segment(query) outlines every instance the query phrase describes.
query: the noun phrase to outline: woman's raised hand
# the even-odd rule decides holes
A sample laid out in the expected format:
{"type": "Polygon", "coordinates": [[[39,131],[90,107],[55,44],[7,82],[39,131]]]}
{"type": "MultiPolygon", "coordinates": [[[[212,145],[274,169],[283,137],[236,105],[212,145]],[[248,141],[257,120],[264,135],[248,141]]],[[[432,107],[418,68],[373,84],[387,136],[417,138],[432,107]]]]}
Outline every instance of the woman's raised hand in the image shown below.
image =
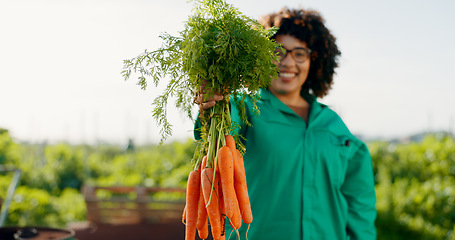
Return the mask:
{"type": "Polygon", "coordinates": [[[217,100],[218,101],[225,99],[224,98],[224,96],[216,94],[215,94],[212,96],[208,96],[206,91],[205,91],[204,87],[199,88],[201,89],[195,89],[195,94],[194,103],[198,105],[201,112],[202,111],[206,110],[209,108],[215,105],[217,100]]]}

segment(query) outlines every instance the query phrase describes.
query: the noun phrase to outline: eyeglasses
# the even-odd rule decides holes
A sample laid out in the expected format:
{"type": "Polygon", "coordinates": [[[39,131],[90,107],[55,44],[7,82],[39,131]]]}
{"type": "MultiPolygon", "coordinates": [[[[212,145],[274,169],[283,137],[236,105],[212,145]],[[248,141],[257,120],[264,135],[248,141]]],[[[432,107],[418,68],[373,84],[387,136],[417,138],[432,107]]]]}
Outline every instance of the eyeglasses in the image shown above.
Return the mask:
{"type": "Polygon", "coordinates": [[[311,50],[306,48],[298,47],[291,50],[281,47],[279,47],[274,51],[280,58],[280,60],[283,60],[286,56],[290,52],[293,58],[296,62],[301,63],[305,62],[309,57],[311,53],[311,50]]]}

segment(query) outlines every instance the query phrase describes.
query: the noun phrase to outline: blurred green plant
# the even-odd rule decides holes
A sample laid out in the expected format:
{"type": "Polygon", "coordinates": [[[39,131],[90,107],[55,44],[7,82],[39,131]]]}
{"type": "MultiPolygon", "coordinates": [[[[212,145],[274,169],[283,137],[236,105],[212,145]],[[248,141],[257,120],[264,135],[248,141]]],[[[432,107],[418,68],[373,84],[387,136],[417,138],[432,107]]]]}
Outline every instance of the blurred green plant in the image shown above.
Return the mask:
{"type": "MultiPolygon", "coordinates": [[[[9,209],[5,225],[14,225],[25,226],[35,225],[55,227],[61,227],[75,221],[84,221],[86,217],[86,208],[84,198],[80,192],[81,187],[84,183],[100,186],[118,186],[173,187],[185,188],[188,175],[192,168],[191,162],[196,144],[190,139],[183,142],[174,142],[162,145],[139,146],[132,150],[126,151],[122,146],[102,145],[96,147],[84,145],[74,146],[65,143],[51,144],[16,144],[5,129],[0,134],[0,156],[1,164],[23,170],[20,185],[16,190],[14,197],[9,209]]],[[[11,182],[12,174],[0,173],[0,198],[5,197],[8,187],[11,182]]],[[[156,197],[175,199],[185,199],[183,194],[167,194],[156,197]]]]}
{"type": "Polygon", "coordinates": [[[137,147],[134,152],[123,152],[107,158],[103,151],[94,152],[88,156],[88,160],[90,175],[86,180],[87,183],[100,186],[111,186],[115,185],[132,186],[139,185],[149,187],[180,187],[185,188],[188,174],[191,170],[191,160],[194,153],[195,145],[194,141],[190,139],[184,142],[173,142],[168,144],[137,147]]]}
{"type": "Polygon", "coordinates": [[[7,129],[0,128],[0,165],[4,165],[9,162],[17,162],[19,158],[18,152],[17,149],[18,145],[13,141],[7,129]]]}
{"type": "Polygon", "coordinates": [[[86,212],[84,211],[85,207],[84,199],[77,189],[65,188],[59,196],[55,196],[42,189],[30,188],[26,186],[18,187],[14,196],[13,201],[9,209],[6,225],[27,226],[41,226],[66,227],[67,223],[79,221],[85,219],[86,212]]]}
{"type": "Polygon", "coordinates": [[[453,138],[448,136],[440,137],[429,135],[420,143],[396,144],[391,144],[384,142],[379,142],[368,144],[372,155],[376,181],[378,220],[377,218],[378,239],[385,239],[389,240],[400,239],[428,240],[455,239],[455,142],[453,138]]]}

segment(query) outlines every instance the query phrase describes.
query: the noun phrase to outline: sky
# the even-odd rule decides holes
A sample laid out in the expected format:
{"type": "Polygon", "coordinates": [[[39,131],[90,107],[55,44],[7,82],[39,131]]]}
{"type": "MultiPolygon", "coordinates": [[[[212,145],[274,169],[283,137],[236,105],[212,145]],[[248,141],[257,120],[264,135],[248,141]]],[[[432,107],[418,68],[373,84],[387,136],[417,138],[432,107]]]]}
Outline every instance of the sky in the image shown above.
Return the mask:
{"type": "MultiPolygon", "coordinates": [[[[127,144],[128,139],[132,139],[138,144],[158,143],[160,139],[158,128],[151,115],[153,99],[160,93],[167,80],[163,78],[162,85],[141,90],[134,78],[125,82],[121,75],[123,60],[133,58],[145,50],[155,50],[161,46],[160,34],[166,32],[177,37],[192,11],[193,4],[183,0],[14,0],[0,0],[0,128],[8,129],[15,141],[40,142],[101,143],[127,144]]],[[[331,93],[319,101],[328,105],[340,115],[352,133],[369,138],[390,138],[401,137],[425,131],[455,131],[455,82],[452,74],[455,52],[455,16],[452,12],[455,7],[455,1],[445,0],[424,1],[420,0],[386,0],[382,1],[364,0],[297,0],[282,1],[260,0],[227,0],[245,14],[255,19],[284,7],[313,9],[319,11],[326,20],[326,25],[337,39],[337,43],[342,53],[331,93]]],[[[170,141],[192,138],[193,122],[171,106],[168,111],[174,131],[170,141]]]]}

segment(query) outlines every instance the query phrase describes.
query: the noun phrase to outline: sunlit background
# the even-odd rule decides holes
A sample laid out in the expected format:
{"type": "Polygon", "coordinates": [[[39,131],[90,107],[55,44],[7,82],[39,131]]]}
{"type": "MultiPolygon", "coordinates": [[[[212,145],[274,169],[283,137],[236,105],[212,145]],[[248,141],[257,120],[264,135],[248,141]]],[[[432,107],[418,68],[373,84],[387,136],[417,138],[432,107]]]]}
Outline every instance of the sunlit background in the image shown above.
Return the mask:
{"type": "MultiPolygon", "coordinates": [[[[185,229],[180,220],[185,202],[185,189],[189,173],[194,167],[192,161],[195,145],[192,135],[193,122],[171,107],[168,117],[174,125],[174,134],[164,145],[156,145],[160,140],[158,128],[151,114],[153,101],[167,83],[166,78],[158,88],[150,84],[148,90],[141,90],[134,77],[125,82],[122,75],[123,60],[133,58],[144,51],[158,49],[162,43],[159,35],[164,32],[178,36],[191,12],[192,4],[181,0],[0,0],[0,239],[4,239],[3,226],[45,226],[64,229],[75,229],[78,240],[126,239],[181,239],[185,229]]],[[[326,24],[336,37],[342,53],[333,88],[328,97],[320,100],[339,113],[352,132],[366,141],[371,155],[375,179],[378,240],[455,240],[455,140],[453,134],[455,130],[455,82],[452,76],[455,36],[455,0],[402,0],[398,1],[332,0],[277,1],[265,0],[227,0],[253,19],[277,10],[285,6],[309,8],[320,11],[326,20],[326,24]]]]}
{"type": "MultiPolygon", "coordinates": [[[[122,61],[136,56],[146,49],[153,50],[161,46],[160,33],[166,32],[177,36],[191,11],[192,5],[184,0],[150,1],[143,0],[127,1],[53,1],[49,0],[31,1],[15,1],[1,0],[0,8],[0,127],[8,129],[15,140],[29,142],[49,142],[92,143],[103,142],[125,144],[131,137],[137,144],[156,143],[160,138],[157,127],[151,116],[152,101],[162,90],[151,86],[145,91],[140,89],[133,78],[125,82],[121,77],[122,61]]],[[[339,113],[353,133],[368,138],[398,138],[426,131],[453,131],[455,126],[455,83],[451,72],[455,53],[454,2],[447,0],[425,1],[420,0],[412,1],[338,1],[334,0],[276,1],[265,0],[257,1],[230,0],[230,2],[248,16],[256,18],[285,6],[310,8],[320,11],[326,20],[326,24],[336,37],[342,54],[333,89],[328,97],[321,100],[339,113]]],[[[170,118],[175,127],[172,139],[185,139],[192,136],[192,121],[179,114],[174,108],[170,108],[170,118]]]]}

